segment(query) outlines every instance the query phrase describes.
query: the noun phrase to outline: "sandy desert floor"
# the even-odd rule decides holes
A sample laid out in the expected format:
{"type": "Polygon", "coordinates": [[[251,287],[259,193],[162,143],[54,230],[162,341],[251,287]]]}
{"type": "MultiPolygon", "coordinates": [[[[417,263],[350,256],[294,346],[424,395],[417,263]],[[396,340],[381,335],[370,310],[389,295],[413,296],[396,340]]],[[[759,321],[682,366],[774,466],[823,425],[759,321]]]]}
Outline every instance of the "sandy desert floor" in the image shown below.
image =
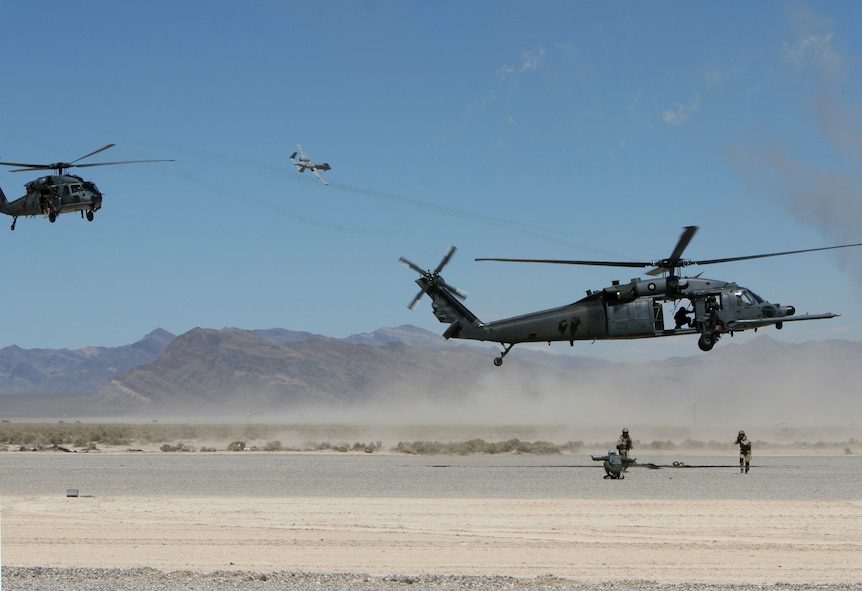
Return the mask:
{"type": "Polygon", "coordinates": [[[650,581],[658,583],[764,584],[791,583],[845,584],[862,582],[862,501],[696,501],[636,500],[617,512],[604,501],[575,499],[341,498],[161,497],[100,499],[28,496],[2,498],[2,562],[11,566],[126,568],[144,566],[166,571],[351,572],[380,576],[397,574],[496,575],[530,578],[550,575],[578,581],[650,581]]]}

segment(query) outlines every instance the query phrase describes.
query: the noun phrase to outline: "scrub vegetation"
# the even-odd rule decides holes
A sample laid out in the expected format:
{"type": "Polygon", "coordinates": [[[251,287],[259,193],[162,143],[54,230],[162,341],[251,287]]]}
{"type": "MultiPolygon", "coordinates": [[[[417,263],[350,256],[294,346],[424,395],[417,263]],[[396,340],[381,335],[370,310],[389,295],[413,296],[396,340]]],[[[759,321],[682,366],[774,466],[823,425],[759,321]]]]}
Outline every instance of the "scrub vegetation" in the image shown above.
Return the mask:
{"type": "MultiPolygon", "coordinates": [[[[613,448],[615,441],[598,441],[589,443],[579,440],[559,444],[544,440],[529,441],[521,438],[511,438],[494,442],[479,437],[449,441],[429,440],[402,441],[385,449],[381,440],[365,442],[354,439],[350,435],[360,435],[360,430],[353,433],[350,426],[269,425],[189,424],[146,423],[142,424],[110,423],[16,423],[4,421],[0,423],[0,452],[52,450],[88,452],[120,448],[130,451],[159,450],[166,452],[326,451],[371,453],[385,451],[417,455],[526,454],[540,455],[578,453],[588,450],[613,448]],[[283,443],[285,436],[302,443],[283,443]],[[338,442],[332,442],[332,436],[338,432],[338,442]]],[[[666,439],[647,441],[634,440],[634,448],[641,452],[663,452],[698,453],[714,451],[724,453],[735,447],[730,442],[684,438],[677,441],[666,439]]],[[[854,454],[860,443],[856,438],[843,441],[807,441],[799,440],[782,443],[754,440],[755,449],[760,451],[809,450],[854,454]]],[[[365,427],[361,433],[364,437],[374,427],[365,427]]]]}

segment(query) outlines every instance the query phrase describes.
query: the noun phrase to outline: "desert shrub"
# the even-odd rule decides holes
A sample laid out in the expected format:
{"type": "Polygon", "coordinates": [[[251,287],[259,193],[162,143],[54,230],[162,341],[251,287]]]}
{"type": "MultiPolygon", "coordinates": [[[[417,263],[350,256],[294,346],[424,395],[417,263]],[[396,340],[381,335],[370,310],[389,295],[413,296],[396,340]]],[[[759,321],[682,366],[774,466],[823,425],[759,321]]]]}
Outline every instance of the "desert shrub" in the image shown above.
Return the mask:
{"type": "Polygon", "coordinates": [[[573,452],[579,451],[584,445],[584,443],[581,439],[577,441],[569,441],[562,445],[562,449],[566,451],[573,452]]]}
{"type": "Polygon", "coordinates": [[[273,441],[268,441],[264,447],[264,451],[279,451],[283,449],[280,441],[276,440],[271,440],[273,441]]]}
{"type": "Polygon", "coordinates": [[[420,455],[459,455],[513,453],[544,454],[553,454],[560,453],[560,447],[549,442],[539,441],[532,443],[524,442],[516,438],[500,442],[487,442],[482,439],[474,439],[462,442],[441,443],[437,441],[429,442],[425,441],[399,442],[394,450],[401,453],[420,455]]]}
{"type": "Polygon", "coordinates": [[[241,441],[232,441],[227,447],[227,451],[243,451],[246,446],[245,442],[241,441]]]}
{"type": "Polygon", "coordinates": [[[544,441],[537,441],[532,443],[526,444],[522,450],[518,450],[522,453],[527,453],[535,455],[552,455],[561,453],[561,447],[550,442],[544,441]]]}

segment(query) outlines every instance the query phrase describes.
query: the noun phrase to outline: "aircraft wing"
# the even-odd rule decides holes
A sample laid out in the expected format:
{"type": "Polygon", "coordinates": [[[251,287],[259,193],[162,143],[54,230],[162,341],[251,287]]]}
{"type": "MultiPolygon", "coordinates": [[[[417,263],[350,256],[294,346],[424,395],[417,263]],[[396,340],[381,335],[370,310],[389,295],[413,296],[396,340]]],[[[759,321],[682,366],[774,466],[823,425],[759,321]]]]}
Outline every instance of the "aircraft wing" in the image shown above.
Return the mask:
{"type": "Polygon", "coordinates": [[[311,168],[312,173],[325,185],[329,185],[329,183],[317,169],[318,168],[311,168]]]}
{"type": "Polygon", "coordinates": [[[301,145],[297,144],[297,147],[301,155],[301,159],[304,160],[310,160],[307,154],[304,149],[301,145]]]}

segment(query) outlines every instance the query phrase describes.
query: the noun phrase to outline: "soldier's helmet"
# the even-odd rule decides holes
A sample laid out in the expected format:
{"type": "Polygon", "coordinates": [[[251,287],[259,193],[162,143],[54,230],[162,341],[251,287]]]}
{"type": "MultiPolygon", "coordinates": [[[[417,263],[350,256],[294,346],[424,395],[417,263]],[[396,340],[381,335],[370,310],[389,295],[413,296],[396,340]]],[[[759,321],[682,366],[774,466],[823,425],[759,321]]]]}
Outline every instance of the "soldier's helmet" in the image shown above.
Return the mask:
{"type": "Polygon", "coordinates": [[[745,435],[745,431],[741,429],[738,434],[741,435],[745,435]]]}
{"type": "Polygon", "coordinates": [[[622,431],[623,434],[628,434],[628,430],[627,428],[623,428],[622,431]]]}

